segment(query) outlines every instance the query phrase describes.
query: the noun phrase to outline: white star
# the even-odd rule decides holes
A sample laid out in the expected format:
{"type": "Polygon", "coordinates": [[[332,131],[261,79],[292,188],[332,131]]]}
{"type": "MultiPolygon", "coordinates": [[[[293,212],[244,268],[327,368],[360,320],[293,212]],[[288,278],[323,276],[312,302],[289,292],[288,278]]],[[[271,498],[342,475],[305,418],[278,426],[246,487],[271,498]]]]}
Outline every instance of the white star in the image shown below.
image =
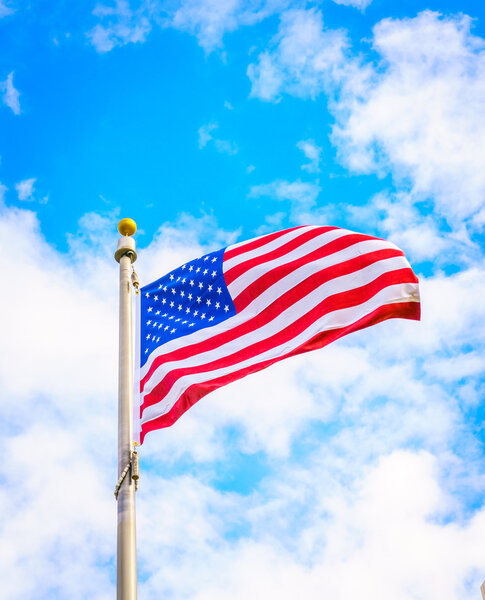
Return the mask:
{"type": "Polygon", "coordinates": [[[175,317],[172,315],[170,317],[169,315],[169,320],[171,320],[175,317]]]}
{"type": "Polygon", "coordinates": [[[156,339],[157,343],[160,341],[160,337],[157,337],[157,341],[156,339]]]}
{"type": "Polygon", "coordinates": [[[182,283],[185,283],[186,282],[186,278],[185,277],[182,279],[182,283]]]}
{"type": "Polygon", "coordinates": [[[160,284],[158,289],[160,289],[158,290],[162,289],[163,285],[162,287],[162,284],[160,284]]]}
{"type": "Polygon", "coordinates": [[[186,267],[185,263],[182,267],[182,269],[183,271],[186,267]]]}
{"type": "Polygon", "coordinates": [[[212,277],[215,277],[217,273],[215,272],[217,271],[214,271],[211,273],[212,277]]]}
{"type": "Polygon", "coordinates": [[[185,314],[189,314],[190,312],[190,308],[188,307],[185,312],[187,313],[185,314]]]}
{"type": "Polygon", "coordinates": [[[182,289],[180,296],[181,294],[181,297],[184,297],[185,295],[185,293],[182,289]]]}
{"type": "Polygon", "coordinates": [[[203,274],[204,275],[208,273],[208,269],[204,269],[203,274]]]}
{"type": "Polygon", "coordinates": [[[153,321],[150,320],[149,319],[146,323],[146,325],[148,325],[153,321]]]}
{"type": "Polygon", "coordinates": [[[174,279],[174,275],[172,274],[170,274],[170,280],[173,280],[174,279]]]}
{"type": "Polygon", "coordinates": [[[193,297],[191,293],[188,294],[188,299],[191,300],[192,300],[192,296],[193,297]]]}
{"type": "Polygon", "coordinates": [[[197,273],[200,271],[200,267],[199,266],[196,270],[196,274],[197,273]]]}
{"type": "Polygon", "coordinates": [[[174,321],[177,322],[178,322],[182,319],[179,318],[174,321]]]}
{"type": "Polygon", "coordinates": [[[194,325],[194,323],[190,323],[189,327],[193,327],[194,325]]]}
{"type": "Polygon", "coordinates": [[[176,281],[178,282],[181,278],[182,277],[178,276],[176,281]]]}
{"type": "Polygon", "coordinates": [[[167,317],[168,315],[168,313],[165,313],[161,316],[163,317],[167,317]]]}
{"type": "Polygon", "coordinates": [[[225,305],[224,310],[226,312],[230,311],[229,310],[229,309],[228,305],[225,305]]]}
{"type": "Polygon", "coordinates": [[[154,309],[152,307],[148,307],[148,311],[146,312],[150,312],[154,309]]]}
{"type": "Polygon", "coordinates": [[[213,263],[217,261],[217,257],[213,257],[212,261],[211,262],[213,263]]]}
{"type": "Polygon", "coordinates": [[[209,300],[208,298],[206,302],[207,306],[210,306],[211,304],[210,298],[209,300]]]}
{"type": "Polygon", "coordinates": [[[194,285],[194,281],[192,280],[189,281],[190,286],[193,286],[194,285]]]}
{"type": "Polygon", "coordinates": [[[154,296],[154,301],[158,301],[158,296],[156,296],[158,295],[154,296]]]}
{"type": "Polygon", "coordinates": [[[181,324],[185,324],[189,321],[185,320],[181,322],[183,323],[181,324]]]}
{"type": "Polygon", "coordinates": [[[212,291],[212,287],[214,287],[212,285],[208,285],[208,291],[212,291]]]}
{"type": "Polygon", "coordinates": [[[155,314],[158,315],[160,314],[160,310],[158,310],[158,312],[157,310],[155,314]]]}
{"type": "Polygon", "coordinates": [[[164,297],[162,300],[162,304],[165,304],[166,303],[166,299],[164,297]]]}
{"type": "Polygon", "coordinates": [[[174,306],[174,302],[172,302],[174,301],[170,302],[170,307],[173,307],[174,306]]]}
{"type": "Polygon", "coordinates": [[[193,265],[190,265],[189,270],[190,271],[194,270],[193,269],[193,265]]]}
{"type": "Polygon", "coordinates": [[[220,294],[222,293],[222,291],[220,287],[217,288],[217,293],[220,294]]]}
{"type": "Polygon", "coordinates": [[[167,288],[168,289],[166,285],[163,289],[164,292],[167,292],[167,288]]]}
{"type": "Polygon", "coordinates": [[[173,287],[171,291],[175,296],[176,292],[175,287],[174,289],[173,287]]]}
{"type": "Polygon", "coordinates": [[[198,296],[197,299],[197,303],[199,303],[200,305],[201,301],[201,297],[198,296]]]}
{"type": "Polygon", "coordinates": [[[205,315],[206,316],[204,312],[201,316],[201,319],[205,319],[205,315]]]}
{"type": "Polygon", "coordinates": [[[145,354],[148,353],[148,349],[149,348],[145,349],[145,354]]]}
{"type": "Polygon", "coordinates": [[[178,308],[179,311],[182,310],[182,305],[180,304],[179,303],[178,308]]]}
{"type": "Polygon", "coordinates": [[[158,329],[162,328],[163,327],[163,323],[160,323],[158,327],[158,329]]]}
{"type": "Polygon", "coordinates": [[[193,313],[194,316],[197,316],[198,312],[196,309],[193,313]]]}
{"type": "Polygon", "coordinates": [[[200,282],[198,287],[200,288],[198,289],[203,289],[203,285],[202,282],[200,282]]]}
{"type": "Polygon", "coordinates": [[[145,294],[146,298],[149,298],[150,296],[150,295],[148,292],[145,294]]]}
{"type": "Polygon", "coordinates": [[[209,257],[208,255],[204,257],[204,261],[206,261],[210,258],[209,257]]]}
{"type": "Polygon", "coordinates": [[[174,327],[170,332],[170,333],[174,333],[176,330],[174,327]]]}
{"type": "Polygon", "coordinates": [[[168,330],[169,328],[168,324],[167,326],[164,327],[164,331],[168,330]]]}
{"type": "Polygon", "coordinates": [[[155,328],[158,322],[154,322],[153,324],[153,328],[155,328]]]}
{"type": "Polygon", "coordinates": [[[150,335],[149,333],[146,337],[147,341],[148,340],[150,339],[150,335]]]}
{"type": "Polygon", "coordinates": [[[215,307],[217,309],[220,307],[220,303],[218,302],[216,302],[215,307]]]}
{"type": "Polygon", "coordinates": [[[214,320],[214,316],[213,316],[209,318],[209,322],[210,321],[214,320]]]}

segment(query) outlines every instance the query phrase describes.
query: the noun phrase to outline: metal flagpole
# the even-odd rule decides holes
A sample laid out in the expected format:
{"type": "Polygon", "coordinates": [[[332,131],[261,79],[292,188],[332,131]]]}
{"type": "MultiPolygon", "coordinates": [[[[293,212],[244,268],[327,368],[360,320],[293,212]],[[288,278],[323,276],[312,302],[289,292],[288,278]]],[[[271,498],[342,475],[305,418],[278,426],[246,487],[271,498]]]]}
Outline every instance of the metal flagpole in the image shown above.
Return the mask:
{"type": "Polygon", "coordinates": [[[132,300],[130,273],[131,264],[136,260],[135,240],[131,237],[136,231],[136,223],[131,219],[122,219],[118,225],[118,230],[122,236],[118,242],[115,258],[120,265],[119,344],[118,414],[118,473],[119,479],[115,495],[117,499],[117,600],[137,600],[136,538],[135,505],[135,482],[132,477],[131,469],[133,431],[132,426],[133,401],[132,300]]]}

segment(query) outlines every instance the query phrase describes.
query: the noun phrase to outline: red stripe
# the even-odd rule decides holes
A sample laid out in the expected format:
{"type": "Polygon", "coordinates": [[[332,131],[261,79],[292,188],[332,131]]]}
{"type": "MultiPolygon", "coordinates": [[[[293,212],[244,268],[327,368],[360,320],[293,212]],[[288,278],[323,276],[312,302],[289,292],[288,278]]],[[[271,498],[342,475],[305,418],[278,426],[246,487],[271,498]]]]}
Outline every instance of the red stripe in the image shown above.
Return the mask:
{"type": "Polygon", "coordinates": [[[234,248],[229,247],[225,250],[224,255],[224,259],[228,260],[237,256],[241,254],[260,247],[278,238],[287,233],[306,226],[298,226],[293,228],[287,229],[263,236],[247,243],[241,245],[234,248]]]}
{"type": "MultiPolygon", "coordinates": [[[[181,360],[218,347],[256,329],[270,322],[284,310],[310,293],[316,288],[332,279],[358,271],[365,267],[392,256],[395,251],[394,249],[385,249],[362,255],[357,256],[344,262],[326,268],[314,273],[298,284],[284,293],[259,313],[235,327],[231,328],[200,342],[182,347],[169,353],[155,358],[147,373],[140,382],[140,391],[143,392],[146,383],[151,377],[153,373],[162,363],[181,360]]],[[[418,281],[410,269],[406,269],[414,276],[413,283],[418,281]]]]}
{"type": "Polygon", "coordinates": [[[414,273],[408,268],[384,273],[371,282],[363,286],[327,297],[312,309],[276,333],[241,349],[228,356],[195,366],[170,370],[164,377],[144,399],[140,409],[141,414],[148,407],[161,401],[180,377],[231,366],[236,365],[246,360],[259,355],[296,337],[310,326],[323,315],[339,310],[357,306],[370,299],[383,289],[391,285],[403,283],[412,283],[415,279],[414,273]]]}
{"type": "MultiPolygon", "coordinates": [[[[370,240],[377,240],[360,234],[352,234],[332,241],[316,249],[312,252],[295,260],[280,265],[268,271],[250,284],[233,300],[237,313],[239,313],[245,308],[258,296],[275,283],[287,275],[305,264],[318,260],[345,249],[359,242],[370,240]]],[[[404,256],[403,252],[396,248],[384,249],[389,252],[388,257],[395,256],[404,256]]],[[[376,251],[372,253],[367,253],[366,256],[373,255],[376,251]]],[[[353,259],[347,259],[342,262],[346,262],[353,259]]]]}
{"type": "MultiPolygon", "coordinates": [[[[320,227],[305,232],[293,239],[267,253],[262,254],[237,264],[224,273],[226,285],[230,285],[234,280],[253,267],[281,257],[299,247],[306,242],[311,240],[329,231],[338,229],[334,227],[320,227]]],[[[362,239],[367,239],[366,236],[361,236],[362,239]]],[[[354,234],[358,236],[362,234],[354,234]]],[[[225,255],[223,260],[226,260],[225,255]]]]}
{"type": "Polygon", "coordinates": [[[212,380],[196,384],[188,388],[181,396],[169,412],[151,421],[142,424],[140,438],[141,445],[147,433],[151,431],[171,426],[192,406],[205,395],[220,387],[245,376],[263,369],[278,361],[291,356],[318,349],[350,333],[378,323],[391,318],[403,318],[415,320],[420,320],[420,304],[416,302],[403,302],[383,305],[354,323],[342,328],[320,333],[287,354],[240,370],[212,380]]]}

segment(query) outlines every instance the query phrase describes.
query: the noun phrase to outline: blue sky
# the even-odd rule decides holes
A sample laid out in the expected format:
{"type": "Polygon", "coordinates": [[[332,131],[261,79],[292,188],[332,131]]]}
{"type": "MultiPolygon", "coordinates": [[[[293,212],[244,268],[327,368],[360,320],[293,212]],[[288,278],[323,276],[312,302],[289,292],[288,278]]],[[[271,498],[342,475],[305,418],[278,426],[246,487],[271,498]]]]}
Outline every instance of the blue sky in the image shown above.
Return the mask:
{"type": "Polygon", "coordinates": [[[480,2],[346,0],[319,2],[280,0],[57,2],[0,1],[0,221],[5,289],[1,302],[2,330],[9,347],[0,360],[1,432],[8,458],[0,468],[2,575],[8,599],[109,598],[114,594],[116,437],[117,266],[113,258],[120,216],[137,220],[138,272],[143,285],[196,256],[252,236],[297,224],[337,225],[390,239],[405,251],[421,281],[423,308],[422,322],[388,322],[346,338],[320,351],[292,359],[207,396],[170,429],[151,434],[142,448],[142,478],[137,500],[140,598],[238,599],[278,597],[458,600],[477,596],[485,574],[482,543],[485,538],[483,414],[485,163],[485,11],[480,2]]]}

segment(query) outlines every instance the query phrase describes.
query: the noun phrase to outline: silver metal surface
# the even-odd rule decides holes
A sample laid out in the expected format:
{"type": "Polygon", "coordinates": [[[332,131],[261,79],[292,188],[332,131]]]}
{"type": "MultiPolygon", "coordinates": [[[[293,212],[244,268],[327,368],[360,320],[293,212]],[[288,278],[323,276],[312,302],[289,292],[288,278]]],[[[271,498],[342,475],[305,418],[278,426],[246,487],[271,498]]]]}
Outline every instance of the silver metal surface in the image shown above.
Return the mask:
{"type": "MultiPolygon", "coordinates": [[[[133,435],[132,430],[133,383],[132,330],[132,298],[130,277],[131,262],[137,258],[134,252],[134,240],[124,235],[118,244],[116,260],[120,263],[119,348],[118,414],[118,478],[130,460],[133,435]]],[[[136,600],[137,596],[135,497],[135,485],[130,475],[124,479],[119,491],[117,501],[118,513],[117,536],[117,600],[136,600]]]]}

